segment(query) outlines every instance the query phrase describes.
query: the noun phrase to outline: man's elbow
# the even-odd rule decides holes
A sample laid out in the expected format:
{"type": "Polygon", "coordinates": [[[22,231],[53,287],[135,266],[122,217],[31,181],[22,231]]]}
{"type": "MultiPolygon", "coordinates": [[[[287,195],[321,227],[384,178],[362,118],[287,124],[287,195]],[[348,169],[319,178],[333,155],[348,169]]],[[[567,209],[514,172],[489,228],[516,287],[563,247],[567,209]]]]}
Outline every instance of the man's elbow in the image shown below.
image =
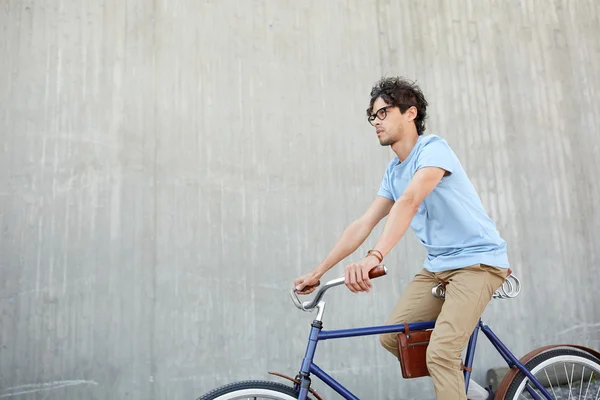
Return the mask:
{"type": "Polygon", "coordinates": [[[373,223],[374,221],[366,216],[361,216],[361,217],[354,221],[351,225],[353,228],[360,232],[365,232],[368,234],[370,233],[376,224],[373,223]]]}
{"type": "Polygon", "coordinates": [[[421,202],[415,195],[409,194],[403,194],[398,198],[397,202],[399,206],[403,208],[408,209],[414,214],[416,214],[421,202]]]}

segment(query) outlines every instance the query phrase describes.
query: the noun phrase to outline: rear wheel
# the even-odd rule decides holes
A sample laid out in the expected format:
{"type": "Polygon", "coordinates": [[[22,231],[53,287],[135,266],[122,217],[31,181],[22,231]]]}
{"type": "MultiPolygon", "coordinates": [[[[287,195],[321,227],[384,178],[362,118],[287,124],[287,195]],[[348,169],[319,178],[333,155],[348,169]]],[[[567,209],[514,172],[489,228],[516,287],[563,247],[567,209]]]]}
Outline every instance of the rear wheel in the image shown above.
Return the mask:
{"type": "MultiPolygon", "coordinates": [[[[557,349],[542,353],[530,360],[525,366],[555,399],[573,399],[580,400],[586,399],[600,400],[600,360],[585,352],[572,349],[557,349]]],[[[529,391],[534,391],[539,398],[546,399],[525,374],[519,372],[514,378],[509,386],[504,398],[512,400],[521,399],[535,399],[529,391]]]]}
{"type": "Polygon", "coordinates": [[[245,400],[249,399],[254,400],[297,400],[298,394],[293,387],[274,382],[266,381],[245,381],[230,384],[216,389],[200,397],[198,400],[245,400]]]}

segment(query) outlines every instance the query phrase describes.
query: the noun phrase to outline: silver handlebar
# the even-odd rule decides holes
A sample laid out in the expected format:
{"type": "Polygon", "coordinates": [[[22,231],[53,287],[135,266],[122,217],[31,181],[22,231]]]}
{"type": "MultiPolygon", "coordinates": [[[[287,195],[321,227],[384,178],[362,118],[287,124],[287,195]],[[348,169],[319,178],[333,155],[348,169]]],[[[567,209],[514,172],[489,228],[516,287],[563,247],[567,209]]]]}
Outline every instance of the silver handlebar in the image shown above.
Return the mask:
{"type": "MultiPolygon", "coordinates": [[[[339,277],[341,278],[334,279],[327,282],[318,290],[314,298],[309,301],[301,302],[296,292],[295,288],[291,289],[290,296],[294,304],[297,308],[307,312],[310,312],[314,310],[321,300],[326,291],[331,288],[337,286],[344,284],[345,280],[345,277],[339,277]]],[[[384,266],[382,266],[386,274],[387,274],[387,268],[384,266]]]]}
{"type": "MultiPolygon", "coordinates": [[[[313,311],[319,303],[327,290],[333,287],[341,285],[345,283],[345,276],[326,282],[317,292],[315,296],[312,300],[301,302],[296,292],[295,287],[291,289],[290,296],[295,306],[299,309],[308,312],[313,311]]],[[[521,284],[519,279],[511,273],[505,280],[501,287],[495,291],[492,297],[497,298],[504,299],[517,297],[521,289],[521,284]]],[[[432,290],[432,296],[439,298],[445,298],[445,289],[441,284],[436,286],[432,290]]],[[[387,268],[383,266],[385,272],[387,275],[387,268]]]]}

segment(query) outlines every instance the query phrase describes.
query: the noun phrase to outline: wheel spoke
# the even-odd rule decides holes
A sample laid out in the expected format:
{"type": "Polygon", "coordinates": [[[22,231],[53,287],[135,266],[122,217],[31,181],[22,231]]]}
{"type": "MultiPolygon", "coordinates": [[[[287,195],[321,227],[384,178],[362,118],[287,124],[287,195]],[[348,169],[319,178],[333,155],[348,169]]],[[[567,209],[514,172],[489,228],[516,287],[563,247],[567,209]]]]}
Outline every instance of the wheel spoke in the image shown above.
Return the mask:
{"type": "Polygon", "coordinates": [[[585,366],[583,366],[582,369],[582,374],[580,380],[580,390],[578,399],[581,399],[581,396],[583,385],[585,370],[585,366]]]}
{"type": "Polygon", "coordinates": [[[573,399],[575,399],[573,391],[574,390],[573,387],[575,383],[574,380],[573,375],[574,377],[575,364],[573,363],[571,372],[570,381],[569,392],[573,399]]]}
{"type": "Polygon", "coordinates": [[[594,371],[592,371],[588,384],[586,388],[586,393],[585,391],[584,399],[587,399],[587,394],[592,381],[592,378],[594,374],[594,371]]]}
{"type": "MultiPolygon", "coordinates": [[[[555,375],[554,376],[556,377],[557,391],[558,389],[559,387],[560,389],[560,382],[558,376],[558,374],[556,370],[556,366],[554,364],[553,367],[555,375]]],[[[562,396],[561,397],[562,399],[562,396]]]]}
{"type": "Polygon", "coordinates": [[[554,388],[546,370],[546,368],[544,368],[544,372],[549,383],[553,394],[553,396],[556,400],[556,392],[555,394],[554,388]]]}
{"type": "Polygon", "coordinates": [[[567,382],[569,386],[569,390],[568,399],[566,400],[570,400],[571,396],[571,382],[569,380],[569,375],[567,369],[566,363],[564,363],[563,366],[564,366],[565,374],[567,381],[567,382]]]}

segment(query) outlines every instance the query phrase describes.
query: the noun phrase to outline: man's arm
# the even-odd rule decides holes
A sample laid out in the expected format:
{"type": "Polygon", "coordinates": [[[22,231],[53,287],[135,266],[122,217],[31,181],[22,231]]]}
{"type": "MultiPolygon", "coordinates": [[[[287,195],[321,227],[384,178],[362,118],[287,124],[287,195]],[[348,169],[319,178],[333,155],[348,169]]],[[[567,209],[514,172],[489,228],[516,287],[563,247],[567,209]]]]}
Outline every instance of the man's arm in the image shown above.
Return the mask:
{"type": "Polygon", "coordinates": [[[356,250],[366,239],[372,231],[375,226],[391,211],[394,201],[378,195],[366,212],[362,216],[347,227],[328,255],[313,272],[296,279],[295,285],[300,294],[307,294],[312,292],[315,288],[309,288],[303,291],[302,289],[307,286],[316,285],[322,276],[331,268],[356,250]]]}
{"type": "MultiPolygon", "coordinates": [[[[390,211],[382,234],[378,240],[374,248],[380,252],[385,257],[398,242],[406,232],[421,203],[433,190],[441,180],[446,172],[445,170],[437,167],[427,167],[417,171],[401,196],[395,203],[390,211]]],[[[358,263],[348,265],[346,269],[346,285],[352,292],[368,291],[372,285],[368,276],[370,270],[379,264],[379,260],[374,256],[368,256],[358,263]]]]}
{"type": "Polygon", "coordinates": [[[427,167],[419,170],[415,174],[402,195],[391,210],[383,232],[375,246],[382,254],[385,257],[398,242],[408,229],[413,218],[424,199],[429,195],[441,180],[446,172],[445,170],[435,167],[427,167]]]}

